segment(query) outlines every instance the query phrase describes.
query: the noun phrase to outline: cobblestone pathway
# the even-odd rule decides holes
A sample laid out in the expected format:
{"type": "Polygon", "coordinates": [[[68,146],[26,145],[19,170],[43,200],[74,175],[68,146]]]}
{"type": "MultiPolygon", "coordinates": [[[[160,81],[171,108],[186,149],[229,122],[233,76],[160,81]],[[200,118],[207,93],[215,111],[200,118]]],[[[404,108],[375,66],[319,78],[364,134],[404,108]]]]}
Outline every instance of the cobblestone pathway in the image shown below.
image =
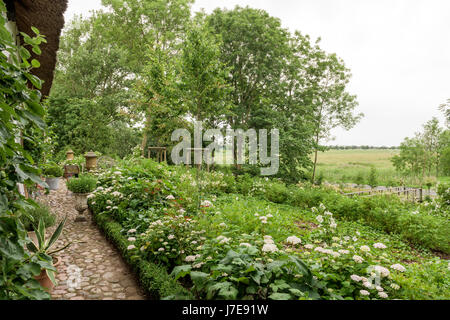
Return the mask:
{"type": "Polygon", "coordinates": [[[90,216],[86,211],[84,214],[88,222],[73,222],[78,213],[74,208],[73,198],[66,188],[65,183],[61,181],[59,190],[53,191],[48,195],[42,196],[37,200],[48,204],[53,212],[58,215],[58,223],[67,213],[67,220],[62,235],[55,245],[55,249],[61,248],[71,241],[72,245],[56,255],[60,258],[57,277],[58,285],[52,290],[52,299],[77,300],[143,300],[145,296],[140,289],[134,276],[115,248],[108,242],[92,221],[90,216]]]}

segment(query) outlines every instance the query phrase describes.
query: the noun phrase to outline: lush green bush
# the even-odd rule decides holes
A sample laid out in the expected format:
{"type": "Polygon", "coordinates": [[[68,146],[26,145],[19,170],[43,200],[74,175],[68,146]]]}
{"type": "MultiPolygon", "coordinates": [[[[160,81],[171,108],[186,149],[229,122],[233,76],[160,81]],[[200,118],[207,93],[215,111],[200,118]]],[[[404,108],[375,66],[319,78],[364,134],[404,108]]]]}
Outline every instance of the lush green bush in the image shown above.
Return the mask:
{"type": "Polygon", "coordinates": [[[261,262],[261,252],[255,247],[249,247],[239,247],[235,250],[228,250],[224,256],[215,259],[211,259],[202,264],[201,271],[196,271],[192,265],[184,265],[176,267],[173,271],[175,279],[189,275],[193,284],[192,291],[198,299],[253,300],[262,299],[285,300],[307,298],[320,298],[318,283],[314,280],[311,271],[297,256],[282,255],[276,260],[267,263],[261,262]]]}
{"type": "Polygon", "coordinates": [[[41,218],[43,219],[44,224],[46,228],[50,227],[54,225],[56,221],[56,216],[52,213],[47,205],[43,204],[38,204],[38,206],[29,208],[24,211],[20,218],[21,222],[23,223],[24,227],[27,231],[32,231],[36,229],[41,218]]]}
{"type": "Polygon", "coordinates": [[[288,200],[289,196],[289,191],[285,184],[280,182],[270,182],[272,183],[267,182],[264,195],[266,199],[275,203],[284,203],[288,200]]]}
{"type": "Polygon", "coordinates": [[[53,178],[62,177],[63,173],[63,170],[60,166],[55,163],[46,163],[48,164],[44,164],[42,170],[44,176],[49,178],[53,178]]]}
{"type": "MultiPolygon", "coordinates": [[[[179,292],[174,294],[164,289],[176,283],[157,279],[159,274],[155,267],[155,262],[169,272],[198,299],[374,299],[403,298],[407,290],[414,290],[404,280],[401,285],[391,277],[410,269],[401,261],[418,261],[432,256],[427,247],[444,251],[448,224],[421,209],[419,213],[412,212],[417,206],[386,197],[357,198],[351,199],[331,190],[306,184],[286,186],[278,180],[254,178],[249,175],[234,176],[221,172],[200,172],[179,167],[171,167],[148,160],[132,160],[122,163],[120,169],[115,168],[99,174],[99,186],[89,200],[89,205],[96,213],[97,218],[108,219],[108,225],[114,225],[115,237],[121,239],[118,245],[127,260],[135,269],[145,286],[155,288],[160,297],[171,299],[186,297],[179,292]],[[369,283],[374,269],[390,274],[381,278],[379,288],[369,283]],[[314,281],[308,281],[309,274],[314,276],[314,281]],[[411,242],[420,253],[410,247],[411,242]],[[243,194],[226,194],[232,191],[243,194]]],[[[418,297],[449,297],[448,290],[428,286],[432,292],[427,295],[417,294],[418,297]]],[[[439,262],[439,273],[448,267],[445,263],[439,262]]],[[[424,287],[421,279],[415,284],[424,287]]],[[[407,276],[415,277],[415,270],[407,276]]]]}
{"type": "Polygon", "coordinates": [[[78,178],[72,178],[68,180],[67,184],[67,188],[71,191],[75,193],[88,193],[93,192],[96,186],[96,181],[97,181],[95,177],[88,175],[80,175],[80,177],[78,178]]]}
{"type": "Polygon", "coordinates": [[[39,275],[42,269],[53,270],[51,258],[45,255],[35,255],[24,249],[24,245],[30,243],[20,219],[19,211],[31,205],[35,205],[30,199],[26,199],[19,191],[17,184],[22,183],[28,186],[40,184],[43,188],[44,184],[39,177],[40,172],[32,158],[38,155],[27,151],[43,137],[45,108],[41,105],[42,96],[40,90],[42,86],[42,81],[32,73],[34,68],[39,66],[39,61],[33,58],[30,51],[40,52],[39,45],[46,41],[36,28],[32,27],[33,37],[21,32],[20,43],[8,28],[7,10],[4,1],[0,1],[0,118],[0,266],[0,300],[50,299],[50,294],[45,291],[33,277],[39,275]],[[23,147],[16,142],[20,134],[24,141],[29,142],[28,146],[23,147]]]}
{"type": "Polygon", "coordinates": [[[439,184],[438,189],[438,194],[440,198],[442,205],[450,207],[450,185],[448,184],[439,184]]]}

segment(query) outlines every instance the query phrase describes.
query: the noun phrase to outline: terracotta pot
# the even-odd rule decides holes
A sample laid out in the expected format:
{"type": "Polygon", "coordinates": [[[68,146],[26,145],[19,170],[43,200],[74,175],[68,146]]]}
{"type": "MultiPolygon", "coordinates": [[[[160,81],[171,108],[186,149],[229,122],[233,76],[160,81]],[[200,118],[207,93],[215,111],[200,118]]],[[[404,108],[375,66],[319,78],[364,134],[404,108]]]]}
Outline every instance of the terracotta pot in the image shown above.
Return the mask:
{"type": "MultiPolygon", "coordinates": [[[[54,285],[48,276],[46,270],[44,269],[42,269],[40,275],[34,277],[47,292],[50,293],[54,287],[54,285]]],[[[55,257],[53,257],[53,265],[55,268],[59,265],[60,261],[59,258],[55,257]]]]}

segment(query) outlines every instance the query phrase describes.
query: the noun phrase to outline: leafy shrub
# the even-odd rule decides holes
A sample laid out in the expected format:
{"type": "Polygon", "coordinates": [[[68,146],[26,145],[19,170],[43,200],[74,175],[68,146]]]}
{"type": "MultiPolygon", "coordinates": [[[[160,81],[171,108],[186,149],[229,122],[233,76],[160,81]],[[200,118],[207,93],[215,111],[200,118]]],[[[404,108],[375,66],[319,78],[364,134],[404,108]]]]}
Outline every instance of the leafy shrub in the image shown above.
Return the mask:
{"type": "Polygon", "coordinates": [[[164,215],[162,218],[152,222],[147,230],[139,236],[138,246],[148,260],[162,262],[170,266],[182,264],[185,258],[194,253],[195,249],[201,245],[203,241],[200,239],[205,231],[195,231],[195,225],[196,221],[181,214],[174,214],[164,215]]]}
{"type": "Polygon", "coordinates": [[[36,229],[41,218],[43,219],[44,224],[46,228],[50,227],[54,225],[56,221],[56,216],[52,213],[47,205],[39,203],[37,207],[33,207],[26,209],[20,218],[21,222],[23,223],[24,227],[27,231],[32,231],[36,229]]]}
{"type": "Polygon", "coordinates": [[[315,182],[316,185],[321,186],[323,182],[324,178],[324,175],[322,171],[321,171],[318,176],[315,182]]]}
{"type": "Polygon", "coordinates": [[[236,188],[237,192],[242,194],[244,195],[248,195],[252,189],[253,185],[253,181],[252,177],[248,174],[243,174],[245,175],[240,175],[236,177],[236,188]]]}
{"type": "Polygon", "coordinates": [[[43,164],[43,169],[42,171],[44,176],[51,178],[53,178],[62,177],[63,173],[63,169],[61,167],[54,163],[48,163],[44,165],[43,164]]]}
{"type": "Polygon", "coordinates": [[[365,179],[364,177],[364,173],[361,171],[359,171],[355,178],[355,183],[359,185],[365,184],[364,183],[365,179]]]}
{"type": "Polygon", "coordinates": [[[78,178],[72,178],[68,180],[67,184],[67,188],[71,191],[75,193],[89,193],[91,192],[95,189],[96,185],[96,178],[92,176],[88,175],[82,175],[78,178]]]}
{"type": "Polygon", "coordinates": [[[261,253],[256,247],[240,247],[235,250],[229,250],[223,258],[212,259],[205,263],[200,271],[195,271],[191,265],[177,266],[172,273],[176,279],[189,275],[193,285],[192,290],[198,299],[224,299],[229,300],[252,299],[265,299],[284,300],[304,298],[320,298],[316,284],[308,267],[296,256],[283,255],[268,263],[261,260],[261,253]]]}
{"type": "Polygon", "coordinates": [[[437,191],[440,198],[442,204],[446,206],[450,206],[450,185],[448,184],[439,184],[438,189],[437,191]]]}
{"type": "Polygon", "coordinates": [[[375,168],[376,167],[371,167],[368,179],[368,184],[372,187],[378,186],[377,185],[377,172],[375,168]]]}
{"type": "Polygon", "coordinates": [[[285,184],[281,183],[273,182],[271,183],[267,183],[267,185],[265,189],[265,197],[266,199],[275,203],[285,203],[287,200],[289,196],[289,191],[285,184]]]}

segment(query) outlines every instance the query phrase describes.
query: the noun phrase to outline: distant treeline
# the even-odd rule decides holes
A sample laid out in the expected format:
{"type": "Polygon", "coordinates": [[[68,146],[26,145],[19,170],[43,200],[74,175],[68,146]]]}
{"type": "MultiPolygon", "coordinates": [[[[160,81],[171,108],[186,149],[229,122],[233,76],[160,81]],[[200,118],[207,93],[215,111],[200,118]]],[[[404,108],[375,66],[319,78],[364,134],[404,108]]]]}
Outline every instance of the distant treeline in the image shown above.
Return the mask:
{"type": "Polygon", "coordinates": [[[335,145],[337,146],[327,146],[327,148],[337,150],[357,149],[397,149],[400,147],[396,146],[370,146],[366,145],[362,146],[358,146],[354,145],[350,146],[341,146],[335,145]]]}

